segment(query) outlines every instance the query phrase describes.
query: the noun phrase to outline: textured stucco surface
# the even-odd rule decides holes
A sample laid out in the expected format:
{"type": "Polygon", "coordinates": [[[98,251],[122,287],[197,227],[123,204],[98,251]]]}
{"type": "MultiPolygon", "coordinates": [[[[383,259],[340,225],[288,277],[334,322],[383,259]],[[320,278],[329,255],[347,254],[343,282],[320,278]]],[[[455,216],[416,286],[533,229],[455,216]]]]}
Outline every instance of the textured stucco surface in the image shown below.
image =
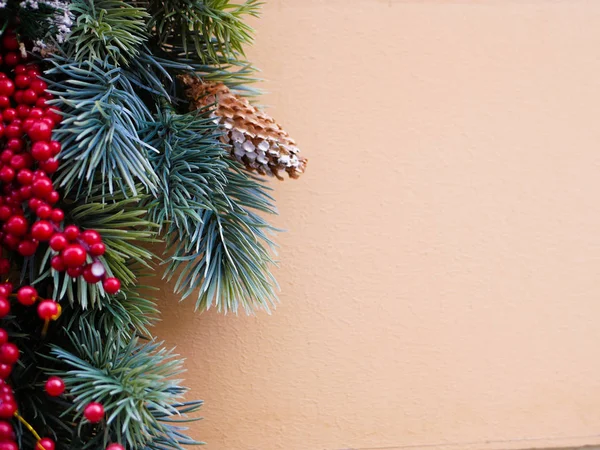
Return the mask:
{"type": "Polygon", "coordinates": [[[566,0],[429,1],[377,0],[269,0],[257,28],[257,43],[249,54],[269,81],[262,86],[271,93],[262,100],[295,138],[310,160],[308,173],[299,181],[274,184],[281,214],[275,224],[290,231],[279,236],[281,305],[272,316],[242,317],[192,314],[192,301],[178,305],[164,285],[164,321],[157,332],[187,357],[188,381],[196,396],[205,399],[204,420],[193,427],[195,435],[209,442],[207,450],[461,449],[507,449],[600,444],[600,201],[600,1],[566,0]]]}

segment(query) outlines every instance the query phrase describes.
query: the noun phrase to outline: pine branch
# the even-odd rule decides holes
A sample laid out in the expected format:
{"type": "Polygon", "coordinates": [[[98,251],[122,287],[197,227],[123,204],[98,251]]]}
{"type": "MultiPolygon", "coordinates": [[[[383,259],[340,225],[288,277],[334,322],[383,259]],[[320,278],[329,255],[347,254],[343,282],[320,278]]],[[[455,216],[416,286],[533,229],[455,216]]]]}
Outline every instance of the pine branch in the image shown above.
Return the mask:
{"type": "Polygon", "coordinates": [[[191,66],[181,62],[168,59],[159,55],[163,52],[157,54],[152,52],[150,48],[145,45],[140,48],[139,56],[132,60],[129,67],[123,72],[131,84],[137,87],[140,92],[144,92],[148,93],[153,97],[172,103],[176,102],[177,98],[175,73],[184,73],[194,70],[191,66]]]}
{"type": "Polygon", "coordinates": [[[166,235],[176,232],[180,239],[184,239],[201,219],[201,211],[212,207],[211,202],[215,193],[222,192],[227,181],[228,164],[224,159],[226,155],[223,147],[219,140],[220,134],[216,125],[206,111],[196,111],[186,114],[177,114],[166,107],[157,117],[156,121],[145,130],[145,138],[152,145],[159,149],[160,153],[152,156],[152,162],[160,180],[160,192],[148,205],[150,221],[166,225],[166,235]]]}
{"type": "Polygon", "coordinates": [[[227,0],[149,0],[148,8],[151,12],[152,18],[149,23],[150,28],[156,31],[161,46],[182,46],[186,55],[193,51],[204,63],[218,64],[221,57],[232,58],[244,54],[244,45],[253,42],[253,29],[243,21],[245,16],[258,16],[261,4],[260,0],[247,0],[241,4],[234,4],[227,0]]]}
{"type": "Polygon", "coordinates": [[[92,61],[107,61],[113,65],[127,64],[139,54],[139,48],[148,36],[146,22],[150,16],[144,8],[135,7],[122,0],[73,0],[70,9],[76,17],[76,23],[67,42],[66,50],[69,57],[79,62],[92,61]]]}
{"type": "Polygon", "coordinates": [[[147,196],[133,196],[127,192],[120,192],[113,195],[110,201],[106,201],[99,188],[94,188],[91,196],[80,200],[73,205],[70,214],[73,223],[84,229],[93,229],[100,233],[106,246],[106,252],[104,256],[105,265],[112,274],[120,279],[124,285],[132,285],[136,280],[134,269],[140,266],[149,269],[153,269],[152,260],[157,257],[147,248],[147,244],[158,242],[156,236],[159,225],[149,217],[147,208],[143,206],[147,196]]]}
{"type": "MultiPolygon", "coordinates": [[[[73,405],[64,412],[63,416],[72,415],[75,421],[80,420],[84,406],[93,400],[104,404],[107,416],[106,422],[96,426],[91,438],[81,449],[104,448],[109,441],[126,442],[131,448],[183,449],[182,445],[201,444],[183,436],[181,426],[172,422],[174,417],[180,417],[197,410],[201,402],[183,403],[179,401],[187,390],[179,385],[180,381],[174,378],[182,373],[182,363],[173,352],[163,348],[161,343],[153,342],[141,345],[136,337],[125,343],[114,332],[104,336],[84,320],[78,333],[70,334],[71,344],[68,350],[52,345],[51,356],[65,368],[52,371],[62,377],[73,399],[73,405]]],[[[89,433],[89,427],[78,427],[78,434],[89,433]]]]}
{"type": "Polygon", "coordinates": [[[269,236],[274,230],[257,212],[275,214],[271,199],[257,179],[242,171],[234,161],[228,161],[230,165],[227,184],[222,194],[217,194],[213,200],[215,209],[202,211],[201,219],[188,237],[180,241],[170,240],[172,255],[164,276],[170,280],[178,273],[175,290],[185,298],[197,292],[196,309],[206,310],[214,306],[219,311],[237,311],[241,305],[248,313],[260,306],[268,311],[277,299],[275,291],[278,287],[276,281],[270,272],[270,265],[274,263],[269,252],[275,247],[269,236]]]}
{"type": "Polygon", "coordinates": [[[147,295],[151,290],[156,292],[157,288],[148,286],[140,286],[135,288],[125,288],[116,296],[108,296],[103,298],[99,308],[74,308],[73,312],[66,327],[69,331],[78,327],[82,320],[93,324],[103,335],[107,335],[118,330],[122,339],[127,340],[131,339],[137,335],[149,338],[153,335],[148,328],[157,322],[159,313],[155,298],[147,295]],[[139,291],[143,291],[144,295],[140,295],[139,291]]]}
{"type": "Polygon", "coordinates": [[[160,179],[160,194],[148,206],[152,222],[164,224],[162,231],[167,239],[169,263],[165,275],[168,279],[179,273],[175,289],[185,298],[198,291],[197,309],[207,309],[213,305],[224,311],[237,311],[240,304],[248,311],[259,305],[267,309],[274,303],[276,282],[269,272],[269,266],[272,262],[268,249],[274,247],[268,235],[273,230],[257,212],[274,213],[270,198],[258,180],[241,171],[237,164],[228,158],[226,147],[220,141],[220,133],[207,108],[183,115],[175,114],[167,109],[147,131],[147,141],[161,152],[152,159],[160,179]]]}
{"type": "Polygon", "coordinates": [[[218,56],[216,64],[208,64],[196,55],[185,51],[184,47],[172,45],[167,47],[163,46],[158,50],[163,57],[186,67],[186,70],[178,70],[179,74],[194,72],[197,76],[206,81],[221,82],[225,84],[230,88],[241,94],[249,96],[256,96],[261,92],[257,89],[250,85],[261,80],[255,76],[257,69],[250,63],[244,60],[242,55],[235,54],[233,57],[218,56]]]}
{"type": "Polygon", "coordinates": [[[96,175],[101,176],[102,195],[115,194],[115,186],[123,193],[130,192],[134,195],[138,195],[137,181],[148,191],[155,191],[158,180],[148,159],[148,154],[157,151],[138,136],[139,125],[151,120],[151,114],[136,92],[135,88],[123,74],[120,68],[105,64],[102,66],[90,63],[78,63],[55,58],[53,68],[47,72],[51,76],[62,81],[51,82],[52,93],[59,98],[53,101],[62,108],[65,118],[57,134],[63,146],[60,156],[62,162],[57,181],[68,192],[76,187],[78,194],[85,187],[90,195],[96,175]]]}

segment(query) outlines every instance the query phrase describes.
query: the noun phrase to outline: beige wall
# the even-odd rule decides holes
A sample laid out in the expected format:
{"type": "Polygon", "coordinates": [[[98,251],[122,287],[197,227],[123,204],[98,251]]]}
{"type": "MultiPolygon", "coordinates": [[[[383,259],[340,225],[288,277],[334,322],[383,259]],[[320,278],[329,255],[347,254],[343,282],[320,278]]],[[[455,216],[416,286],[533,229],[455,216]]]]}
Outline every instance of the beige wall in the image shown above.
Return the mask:
{"type": "Polygon", "coordinates": [[[188,383],[205,402],[204,421],[195,426],[195,435],[209,442],[207,450],[468,449],[508,449],[600,443],[600,24],[600,0],[269,0],[257,27],[258,39],[250,55],[263,70],[269,111],[283,122],[311,159],[308,173],[300,181],[275,184],[281,215],[276,224],[290,231],[280,236],[282,303],[272,316],[242,317],[191,314],[192,302],[178,305],[172,296],[159,333],[188,357],[188,383]]]}

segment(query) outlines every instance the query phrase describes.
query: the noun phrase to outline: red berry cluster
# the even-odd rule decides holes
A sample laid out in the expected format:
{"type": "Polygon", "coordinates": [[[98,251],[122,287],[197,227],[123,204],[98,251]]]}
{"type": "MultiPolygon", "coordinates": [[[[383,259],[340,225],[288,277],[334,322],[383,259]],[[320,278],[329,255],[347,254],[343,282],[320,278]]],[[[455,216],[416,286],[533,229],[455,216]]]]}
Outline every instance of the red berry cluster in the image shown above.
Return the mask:
{"type": "MultiPolygon", "coordinates": [[[[17,406],[12,388],[7,383],[7,379],[12,371],[13,366],[18,360],[20,355],[18,347],[13,343],[9,342],[7,333],[4,329],[0,328],[0,450],[19,450],[18,446],[15,440],[15,434],[12,425],[8,420],[12,419],[17,413],[17,406]]],[[[48,438],[43,438],[38,441],[36,449],[43,450],[55,450],[55,442],[48,438]]],[[[55,387],[53,392],[58,392],[55,387]]]]}
{"type": "MultiPolygon", "coordinates": [[[[0,40],[0,246],[26,257],[34,256],[41,242],[46,242],[55,253],[51,261],[52,268],[74,278],[81,276],[88,283],[103,282],[104,289],[109,295],[120,291],[120,280],[106,276],[106,271],[99,258],[106,252],[100,234],[92,230],[81,231],[74,225],[62,226],[65,216],[64,211],[56,206],[60,198],[50,177],[58,168],[57,156],[61,149],[60,143],[51,139],[53,130],[61,121],[61,114],[47,103],[52,97],[40,75],[40,69],[19,51],[20,45],[15,32],[5,31],[0,40]]],[[[19,356],[19,348],[8,340],[8,334],[0,327],[0,450],[18,450],[12,425],[6,420],[19,416],[12,388],[6,382],[19,356]]],[[[61,308],[54,300],[41,298],[34,286],[22,286],[14,295],[12,283],[0,283],[0,319],[10,312],[10,297],[16,297],[21,305],[32,306],[39,300],[37,311],[40,318],[47,324],[60,316],[61,308]]],[[[98,403],[89,403],[83,412],[88,422],[97,423],[104,417],[104,407],[98,403]]],[[[55,397],[62,395],[65,390],[63,379],[50,376],[45,385],[46,394],[55,397]]],[[[34,450],[55,450],[55,442],[48,438],[39,439],[34,450]]],[[[9,259],[0,258],[0,275],[7,276],[10,271],[9,259]]],[[[117,443],[108,445],[107,450],[125,450],[117,443]]]]}
{"type": "MultiPolygon", "coordinates": [[[[42,299],[35,288],[31,286],[22,286],[17,292],[16,297],[19,302],[20,303],[25,306],[33,306],[38,299],[40,302],[37,309],[38,315],[43,321],[57,320],[61,313],[61,308],[58,303],[51,299],[42,299]]],[[[4,285],[0,285],[0,306],[6,303],[5,299],[2,296],[4,287],[8,290],[7,286],[11,283],[5,283],[4,285]]],[[[6,310],[7,308],[0,310],[0,317],[6,310]]],[[[9,304],[8,309],[11,308],[9,304]]]]}
{"type": "Polygon", "coordinates": [[[18,347],[13,343],[9,342],[7,331],[0,328],[0,419],[11,419],[16,411],[17,407],[12,390],[9,385],[5,383],[12,371],[14,364],[18,361],[20,354],[18,347]]]}
{"type": "MultiPolygon", "coordinates": [[[[0,71],[0,137],[4,143],[0,147],[0,242],[7,249],[16,251],[25,257],[34,255],[40,242],[49,242],[50,247],[58,253],[51,260],[52,268],[75,278],[82,276],[88,284],[103,281],[104,290],[111,295],[117,293],[121,287],[118,279],[106,276],[106,271],[98,258],[104,254],[105,247],[99,234],[93,230],[81,231],[74,225],[61,228],[65,215],[62,209],[55,206],[60,197],[50,177],[58,168],[57,154],[62,150],[60,143],[52,139],[52,131],[61,121],[61,116],[56,109],[46,104],[53,97],[47,90],[47,84],[40,78],[40,69],[35,63],[28,63],[18,51],[19,45],[15,34],[7,32],[1,40],[0,62],[4,62],[4,71],[0,71]]],[[[8,261],[1,261],[0,274],[9,272],[8,261]]]]}
{"type": "Polygon", "coordinates": [[[17,361],[19,357],[19,350],[16,345],[8,341],[8,334],[4,329],[0,329],[0,420],[0,446],[0,450],[18,450],[12,425],[7,420],[12,419],[17,410],[17,406],[12,389],[6,382],[6,380],[12,371],[13,366],[17,361]]]}

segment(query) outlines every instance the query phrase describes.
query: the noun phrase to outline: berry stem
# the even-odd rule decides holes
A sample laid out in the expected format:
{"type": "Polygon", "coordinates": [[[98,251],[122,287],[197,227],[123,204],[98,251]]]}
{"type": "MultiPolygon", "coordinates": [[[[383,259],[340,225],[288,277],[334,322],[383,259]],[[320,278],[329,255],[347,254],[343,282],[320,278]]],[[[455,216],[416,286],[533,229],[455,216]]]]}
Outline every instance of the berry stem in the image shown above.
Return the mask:
{"type": "MultiPolygon", "coordinates": [[[[33,435],[39,443],[41,439],[40,435],[36,432],[34,428],[17,412],[19,411],[15,411],[14,416],[17,420],[23,424],[33,435]]],[[[46,450],[43,447],[42,448],[42,450],[46,450]]],[[[41,447],[39,445],[35,447],[41,447]]]]}
{"type": "Polygon", "coordinates": [[[41,335],[42,335],[42,338],[45,338],[49,328],[50,320],[51,319],[45,319],[44,324],[41,335]]]}

